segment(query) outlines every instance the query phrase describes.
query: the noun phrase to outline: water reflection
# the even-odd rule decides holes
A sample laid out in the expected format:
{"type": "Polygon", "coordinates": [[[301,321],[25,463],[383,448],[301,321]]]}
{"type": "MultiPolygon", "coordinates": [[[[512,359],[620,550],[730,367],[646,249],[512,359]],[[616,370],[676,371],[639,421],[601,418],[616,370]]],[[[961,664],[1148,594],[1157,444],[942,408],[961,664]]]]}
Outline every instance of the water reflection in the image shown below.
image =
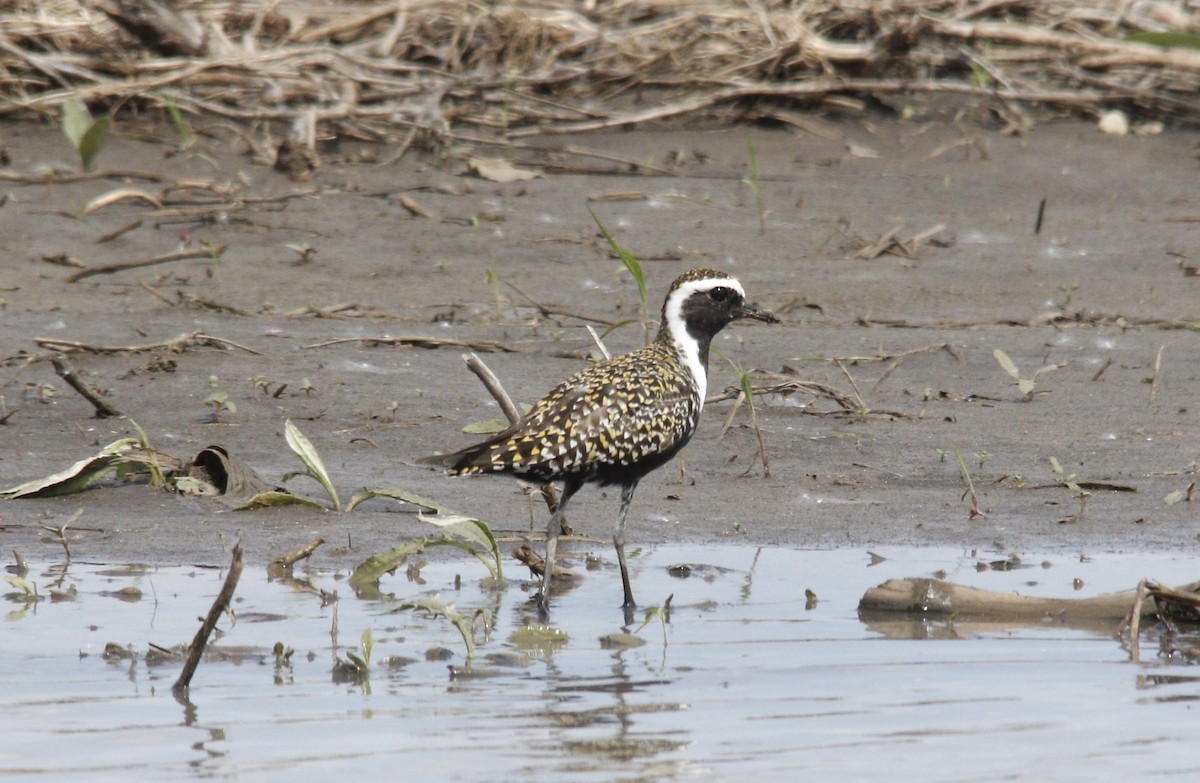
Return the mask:
{"type": "Polygon", "coordinates": [[[1200,698],[1200,676],[1189,672],[1200,637],[1149,627],[1143,639],[1143,664],[1132,664],[1109,622],[1011,624],[859,613],[862,592],[890,578],[936,575],[986,589],[1074,598],[1080,578],[1089,593],[1128,588],[1148,573],[1177,584],[1194,578],[1191,562],[1174,557],[1049,558],[1041,569],[977,569],[974,553],[940,550],[814,552],[710,546],[662,548],[633,559],[640,597],[671,611],[628,620],[614,602],[620,577],[608,564],[587,570],[556,598],[552,627],[540,630],[530,586],[514,579],[505,589],[485,589],[469,562],[438,562],[387,578],[373,601],[352,596],[340,575],[308,564],[292,573],[246,569],[234,603],[184,699],[170,696],[181,653],[221,585],[222,568],[39,563],[4,588],[8,611],[0,622],[0,705],[12,719],[0,744],[0,776],[10,779],[61,777],[124,780],[135,774],[157,780],[314,778],[375,775],[388,768],[418,779],[485,781],[520,778],[578,780],[768,777],[773,779],[1076,780],[1095,774],[1192,780],[1200,725],[1179,718],[1200,698]],[[456,624],[410,604],[444,605],[470,620],[477,657],[470,662],[456,624]],[[336,664],[354,654],[366,665],[360,676],[338,678],[336,664]],[[1150,747],[1154,753],[1114,755],[1111,748],[1150,747]]]}

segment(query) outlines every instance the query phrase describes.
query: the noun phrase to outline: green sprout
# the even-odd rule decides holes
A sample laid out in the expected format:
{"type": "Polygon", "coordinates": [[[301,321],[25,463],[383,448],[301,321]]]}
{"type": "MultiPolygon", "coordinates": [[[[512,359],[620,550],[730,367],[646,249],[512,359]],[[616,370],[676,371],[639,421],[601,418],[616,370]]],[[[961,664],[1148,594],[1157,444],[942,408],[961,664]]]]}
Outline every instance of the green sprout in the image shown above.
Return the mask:
{"type": "Polygon", "coordinates": [[[750,188],[755,197],[759,221],[759,234],[765,234],[766,228],[766,211],[765,211],[760,167],[754,138],[751,134],[747,139],[750,164],[750,175],[741,181],[750,188]]]}
{"type": "Polygon", "coordinates": [[[633,277],[637,285],[641,306],[641,318],[645,333],[645,341],[648,345],[651,339],[647,311],[647,290],[643,271],[637,259],[630,253],[622,248],[592,209],[588,207],[589,212],[610,247],[633,277]]]}
{"type": "Polygon", "coordinates": [[[89,172],[96,157],[106,144],[112,123],[112,115],[106,115],[93,119],[85,103],[79,97],[72,97],[65,100],[61,106],[60,123],[64,134],[78,153],[82,168],[89,172]]]}

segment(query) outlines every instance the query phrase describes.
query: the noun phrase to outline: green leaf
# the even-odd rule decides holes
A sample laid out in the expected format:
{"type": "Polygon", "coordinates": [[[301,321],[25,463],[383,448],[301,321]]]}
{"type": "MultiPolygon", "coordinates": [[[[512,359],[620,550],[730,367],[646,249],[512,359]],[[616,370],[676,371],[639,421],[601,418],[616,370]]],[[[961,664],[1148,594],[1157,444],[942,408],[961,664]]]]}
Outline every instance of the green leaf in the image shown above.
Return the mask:
{"type": "Polygon", "coordinates": [[[1020,377],[1019,371],[1008,355],[1002,349],[994,349],[993,355],[1004,370],[1008,374],[1015,379],[1019,381],[1020,377]]]}
{"type": "Polygon", "coordinates": [[[1166,48],[1181,48],[1200,49],[1200,35],[1186,31],[1139,31],[1126,36],[1125,41],[1150,44],[1166,48]]]}
{"type": "Polygon", "coordinates": [[[4,579],[8,584],[18,589],[22,590],[27,599],[35,598],[36,594],[26,581],[18,576],[5,574],[4,579]]]}
{"type": "Polygon", "coordinates": [[[417,600],[403,604],[392,612],[411,610],[423,610],[434,616],[443,616],[457,628],[464,642],[466,648],[468,661],[473,660],[475,656],[475,652],[473,640],[473,629],[471,620],[457,611],[453,604],[445,604],[436,597],[417,600]]]}
{"type": "Polygon", "coordinates": [[[341,505],[340,500],[329,478],[328,473],[316,449],[312,444],[289,419],[285,423],[285,438],[288,444],[309,470],[309,475],[316,480],[323,486],[333,502],[336,510],[341,511],[341,505]]]}
{"type": "Polygon", "coordinates": [[[419,513],[418,518],[422,521],[440,528],[447,534],[457,537],[466,541],[484,546],[490,550],[497,546],[495,539],[488,526],[480,520],[463,515],[446,515],[430,516],[419,513]]]}
{"type": "Polygon", "coordinates": [[[136,438],[123,438],[104,447],[97,455],[77,462],[67,469],[44,478],[31,481],[0,491],[0,495],[11,498],[28,497],[52,497],[73,494],[83,490],[106,475],[120,459],[122,454],[140,445],[136,438]]]}
{"type": "Polygon", "coordinates": [[[93,123],[91,116],[84,102],[79,97],[70,97],[63,102],[60,109],[60,123],[63,132],[74,148],[79,149],[86,133],[93,123]]]}
{"type": "Polygon", "coordinates": [[[1055,473],[1061,476],[1064,472],[1062,467],[1056,457],[1052,456],[1049,459],[1051,463],[1052,468],[1055,473]]]}
{"type": "Polygon", "coordinates": [[[106,115],[99,118],[89,126],[79,143],[78,149],[82,166],[85,171],[91,170],[92,164],[96,157],[106,144],[112,123],[112,116],[106,115]]]}
{"type": "Polygon", "coordinates": [[[422,551],[427,543],[425,539],[418,539],[371,556],[356,567],[349,579],[349,585],[360,597],[373,598],[379,597],[378,584],[381,577],[404,563],[407,558],[422,551]]]}
{"type": "Polygon", "coordinates": [[[647,301],[647,294],[645,280],[640,264],[634,256],[623,249],[619,245],[589,205],[588,210],[610,247],[617,255],[633,276],[637,284],[642,305],[645,306],[647,301]]]}
{"type": "Polygon", "coordinates": [[[519,650],[535,650],[545,652],[551,652],[567,644],[569,640],[569,635],[561,629],[546,625],[528,625],[513,631],[508,638],[509,643],[519,650]]]}
{"type": "Polygon", "coordinates": [[[308,498],[277,490],[273,490],[254,495],[242,505],[235,508],[236,511],[252,510],[265,507],[274,507],[292,505],[300,505],[324,510],[323,506],[308,498]]]}
{"type": "Polygon", "coordinates": [[[1065,362],[1061,364],[1052,364],[1043,367],[1034,372],[1033,377],[1035,379],[1045,373],[1057,370],[1063,367],[1066,363],[1065,362]]]}
{"type": "Polygon", "coordinates": [[[364,501],[377,497],[385,497],[422,507],[438,513],[441,509],[441,504],[414,493],[399,489],[371,489],[353,497],[346,509],[348,513],[364,501]]]}
{"type": "Polygon", "coordinates": [[[1186,491],[1180,490],[1176,490],[1164,497],[1164,503],[1169,506],[1177,503],[1183,500],[1187,497],[1186,491]]]}
{"type": "Polygon", "coordinates": [[[762,193],[761,178],[761,173],[755,141],[752,135],[748,135],[747,141],[750,163],[750,177],[747,181],[748,185],[757,197],[761,198],[762,193]]]}
{"type": "Polygon", "coordinates": [[[462,515],[451,514],[435,516],[417,514],[420,520],[441,528],[445,534],[459,538],[471,545],[476,544],[484,547],[486,552],[490,553],[494,567],[483,557],[469,547],[489,569],[494,579],[503,580],[502,557],[496,540],[489,526],[481,520],[462,515]]]}
{"type": "Polygon", "coordinates": [[[512,425],[505,419],[500,419],[487,419],[471,423],[463,427],[462,432],[470,434],[485,435],[496,434],[503,431],[512,425]]]}
{"type": "Polygon", "coordinates": [[[746,398],[746,400],[752,404],[754,400],[754,396],[751,381],[749,375],[742,371],[739,366],[737,370],[739,374],[741,389],[746,398]]]}

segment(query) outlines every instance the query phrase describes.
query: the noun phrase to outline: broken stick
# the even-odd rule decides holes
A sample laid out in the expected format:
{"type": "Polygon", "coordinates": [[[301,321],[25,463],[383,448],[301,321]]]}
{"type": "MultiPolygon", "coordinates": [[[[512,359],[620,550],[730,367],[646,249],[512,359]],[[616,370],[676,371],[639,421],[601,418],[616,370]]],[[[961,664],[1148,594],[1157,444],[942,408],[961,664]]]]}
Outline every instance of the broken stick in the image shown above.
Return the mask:
{"type": "Polygon", "coordinates": [[[324,536],[319,536],[308,544],[304,546],[291,551],[272,561],[271,565],[275,566],[290,567],[297,561],[310,557],[315,551],[315,550],[325,542],[324,536]]]}
{"type": "Polygon", "coordinates": [[[77,372],[64,356],[55,356],[50,359],[57,374],[94,406],[97,418],[116,417],[125,417],[124,413],[105,400],[93,389],[79,377],[77,372]]]}
{"type": "MultiPolygon", "coordinates": [[[[500,383],[496,376],[477,354],[463,354],[463,359],[469,368],[480,380],[497,401],[510,424],[514,424],[522,418],[520,412],[500,383]]],[[[551,514],[558,508],[559,499],[557,491],[551,484],[544,484],[539,488],[551,514]]],[[[564,514],[561,524],[561,530],[563,535],[571,535],[572,531],[568,525],[564,514]]]]}
{"type": "Polygon", "coordinates": [[[243,569],[243,548],[238,542],[233,548],[231,564],[223,585],[189,647],[188,656],[183,668],[172,689],[176,694],[186,693],[205,648],[221,614],[228,609],[243,569]]]}

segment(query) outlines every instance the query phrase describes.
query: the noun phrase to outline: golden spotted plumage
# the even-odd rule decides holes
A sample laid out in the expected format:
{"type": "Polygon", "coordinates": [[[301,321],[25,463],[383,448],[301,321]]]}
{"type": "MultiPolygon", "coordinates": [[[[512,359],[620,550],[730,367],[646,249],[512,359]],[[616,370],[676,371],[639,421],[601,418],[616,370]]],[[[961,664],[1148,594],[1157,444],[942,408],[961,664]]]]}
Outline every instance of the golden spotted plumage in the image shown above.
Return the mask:
{"type": "Polygon", "coordinates": [[[606,483],[646,460],[667,459],[684,446],[696,428],[701,402],[677,348],[666,341],[656,343],[578,372],[549,392],[514,426],[477,447],[469,460],[451,466],[450,473],[508,472],[540,482],[562,479],[565,474],[577,474],[606,483]]]}
{"type": "Polygon", "coordinates": [[[688,442],[696,428],[707,386],[707,364],[710,342],[721,329],[738,318],[750,318],[774,324],[779,319],[746,301],[740,282],[724,272],[698,268],[676,278],[663,302],[661,329],[654,344],[579,371],[545,395],[519,422],[492,438],[452,454],[432,458],[453,474],[504,473],[539,482],[562,481],[562,496],[548,523],[541,606],[546,611],[560,525],[568,501],[587,482],[621,485],[621,504],[614,540],[622,577],[626,609],[634,606],[624,550],[624,529],[631,499],[640,479],[672,458],[688,442]]]}

